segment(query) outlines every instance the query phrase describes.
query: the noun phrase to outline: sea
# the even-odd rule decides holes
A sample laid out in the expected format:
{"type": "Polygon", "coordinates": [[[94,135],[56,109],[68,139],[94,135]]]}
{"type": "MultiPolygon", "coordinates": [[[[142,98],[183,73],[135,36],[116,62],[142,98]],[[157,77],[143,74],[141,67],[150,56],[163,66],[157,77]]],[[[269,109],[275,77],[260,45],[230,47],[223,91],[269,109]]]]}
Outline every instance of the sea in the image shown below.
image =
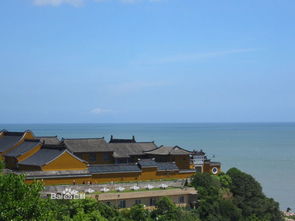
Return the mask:
{"type": "Polygon", "coordinates": [[[154,141],[158,145],[176,145],[191,150],[198,150],[202,149],[212,161],[218,161],[222,163],[222,169],[225,173],[229,168],[236,167],[245,172],[254,176],[256,180],[260,182],[266,195],[274,199],[280,203],[280,209],[285,210],[288,206],[295,211],[295,123],[150,123],[124,124],[119,124],[0,124],[0,130],[4,129],[12,131],[23,131],[28,129],[33,131],[36,136],[56,135],[60,138],[99,137],[103,137],[108,141],[112,135],[116,138],[130,138],[134,135],[137,141],[154,141]]]}

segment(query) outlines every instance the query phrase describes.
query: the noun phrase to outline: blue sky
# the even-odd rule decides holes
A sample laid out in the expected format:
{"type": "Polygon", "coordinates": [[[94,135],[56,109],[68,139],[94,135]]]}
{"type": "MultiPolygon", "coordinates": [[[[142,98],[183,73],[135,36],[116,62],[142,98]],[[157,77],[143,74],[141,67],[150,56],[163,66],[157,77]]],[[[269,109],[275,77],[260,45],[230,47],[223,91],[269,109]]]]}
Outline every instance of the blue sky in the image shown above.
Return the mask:
{"type": "Polygon", "coordinates": [[[0,123],[40,123],[159,122],[285,122],[295,121],[295,12],[295,2],[291,0],[274,1],[270,0],[142,0],[0,0],[0,91],[1,95],[0,116],[0,123]]]}

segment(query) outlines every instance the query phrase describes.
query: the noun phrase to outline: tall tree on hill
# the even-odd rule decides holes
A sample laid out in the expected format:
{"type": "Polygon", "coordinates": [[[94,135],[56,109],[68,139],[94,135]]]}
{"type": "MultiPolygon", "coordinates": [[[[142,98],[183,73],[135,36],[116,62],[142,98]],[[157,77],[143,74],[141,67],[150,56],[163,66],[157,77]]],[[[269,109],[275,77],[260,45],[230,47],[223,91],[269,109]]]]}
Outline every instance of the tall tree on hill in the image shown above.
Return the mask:
{"type": "Polygon", "coordinates": [[[232,182],[230,186],[230,190],[233,195],[233,201],[242,211],[243,217],[247,217],[256,216],[260,220],[275,221],[279,221],[283,220],[281,213],[279,209],[279,204],[272,199],[267,197],[263,194],[261,185],[250,175],[245,173],[241,171],[236,168],[231,168],[227,173],[231,178],[232,182]]]}

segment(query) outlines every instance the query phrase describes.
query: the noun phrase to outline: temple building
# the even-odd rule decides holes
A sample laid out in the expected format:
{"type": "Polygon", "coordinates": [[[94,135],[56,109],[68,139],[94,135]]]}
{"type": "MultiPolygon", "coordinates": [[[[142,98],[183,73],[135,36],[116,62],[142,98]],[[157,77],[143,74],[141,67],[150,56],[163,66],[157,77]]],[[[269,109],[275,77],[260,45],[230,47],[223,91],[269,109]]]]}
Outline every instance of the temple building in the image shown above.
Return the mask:
{"type": "Polygon", "coordinates": [[[42,148],[33,155],[23,160],[18,163],[18,169],[22,171],[52,171],[73,170],[80,170],[87,169],[88,163],[77,157],[66,149],[63,145],[52,145],[44,144],[42,148]]]}
{"type": "Polygon", "coordinates": [[[110,164],[114,163],[114,159],[112,158],[113,150],[108,147],[107,143],[104,139],[103,137],[101,138],[85,138],[67,139],[63,138],[62,141],[65,145],[68,150],[78,157],[86,161],[90,164],[110,164]]]}
{"type": "Polygon", "coordinates": [[[38,152],[41,148],[43,143],[36,139],[37,140],[24,140],[21,144],[17,146],[12,150],[5,154],[5,164],[7,168],[12,169],[18,169],[18,163],[30,157],[38,152]]]}
{"type": "Polygon", "coordinates": [[[61,141],[59,140],[57,136],[37,136],[36,139],[39,139],[42,143],[49,144],[53,145],[53,144],[57,145],[60,144],[61,141]]]}
{"type": "Polygon", "coordinates": [[[29,130],[22,132],[9,132],[5,130],[2,130],[0,133],[0,160],[4,158],[2,157],[7,153],[12,150],[16,147],[21,144],[27,139],[34,139],[34,134],[30,131],[29,130]]]}
{"type": "Polygon", "coordinates": [[[155,158],[156,161],[161,162],[175,162],[177,166],[181,169],[188,169],[192,168],[191,160],[191,156],[193,152],[188,151],[178,146],[171,147],[169,146],[161,146],[159,147],[149,151],[145,151],[145,154],[151,158],[155,158]]]}
{"type": "Polygon", "coordinates": [[[117,163],[125,163],[136,162],[140,159],[142,159],[147,158],[146,151],[149,151],[154,149],[157,148],[157,147],[154,142],[136,142],[134,136],[130,139],[114,139],[111,135],[111,139],[108,144],[108,147],[113,150],[113,154],[114,162],[117,163]]]}
{"type": "Polygon", "coordinates": [[[10,172],[20,174],[25,174],[27,183],[36,180],[42,180],[46,185],[65,184],[78,184],[134,181],[135,182],[147,180],[176,179],[185,179],[193,176],[195,172],[207,172],[215,174],[219,173],[221,169],[219,162],[212,162],[208,159],[203,151],[190,151],[178,146],[158,146],[153,142],[137,142],[134,136],[130,139],[115,139],[112,135],[109,142],[106,142],[104,138],[62,138],[60,141],[57,136],[35,137],[31,131],[19,132],[0,131],[0,153],[5,162],[7,168],[10,172]]]}

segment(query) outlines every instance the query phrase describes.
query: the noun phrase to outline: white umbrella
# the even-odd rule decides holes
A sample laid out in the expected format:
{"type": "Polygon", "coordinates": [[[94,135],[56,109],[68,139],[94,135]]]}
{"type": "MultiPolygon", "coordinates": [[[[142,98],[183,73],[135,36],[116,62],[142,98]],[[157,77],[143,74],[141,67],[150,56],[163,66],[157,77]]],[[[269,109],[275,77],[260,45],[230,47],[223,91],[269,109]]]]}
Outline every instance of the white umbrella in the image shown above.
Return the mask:
{"type": "Polygon", "coordinates": [[[93,189],[89,188],[85,190],[85,193],[91,193],[95,192],[93,189]]]}
{"type": "Polygon", "coordinates": [[[116,188],[117,191],[121,192],[125,190],[125,188],[120,186],[121,187],[116,188]]]}
{"type": "Polygon", "coordinates": [[[139,190],[141,188],[137,186],[133,186],[129,188],[132,190],[139,190]]]}
{"type": "Polygon", "coordinates": [[[162,184],[158,186],[161,187],[159,188],[165,189],[169,186],[165,184],[162,184]]]}
{"type": "Polygon", "coordinates": [[[110,190],[108,188],[104,187],[103,188],[99,190],[102,192],[108,192],[110,190]]]}
{"type": "Polygon", "coordinates": [[[154,188],[155,187],[149,184],[145,187],[145,188],[149,190],[154,188]]]}

